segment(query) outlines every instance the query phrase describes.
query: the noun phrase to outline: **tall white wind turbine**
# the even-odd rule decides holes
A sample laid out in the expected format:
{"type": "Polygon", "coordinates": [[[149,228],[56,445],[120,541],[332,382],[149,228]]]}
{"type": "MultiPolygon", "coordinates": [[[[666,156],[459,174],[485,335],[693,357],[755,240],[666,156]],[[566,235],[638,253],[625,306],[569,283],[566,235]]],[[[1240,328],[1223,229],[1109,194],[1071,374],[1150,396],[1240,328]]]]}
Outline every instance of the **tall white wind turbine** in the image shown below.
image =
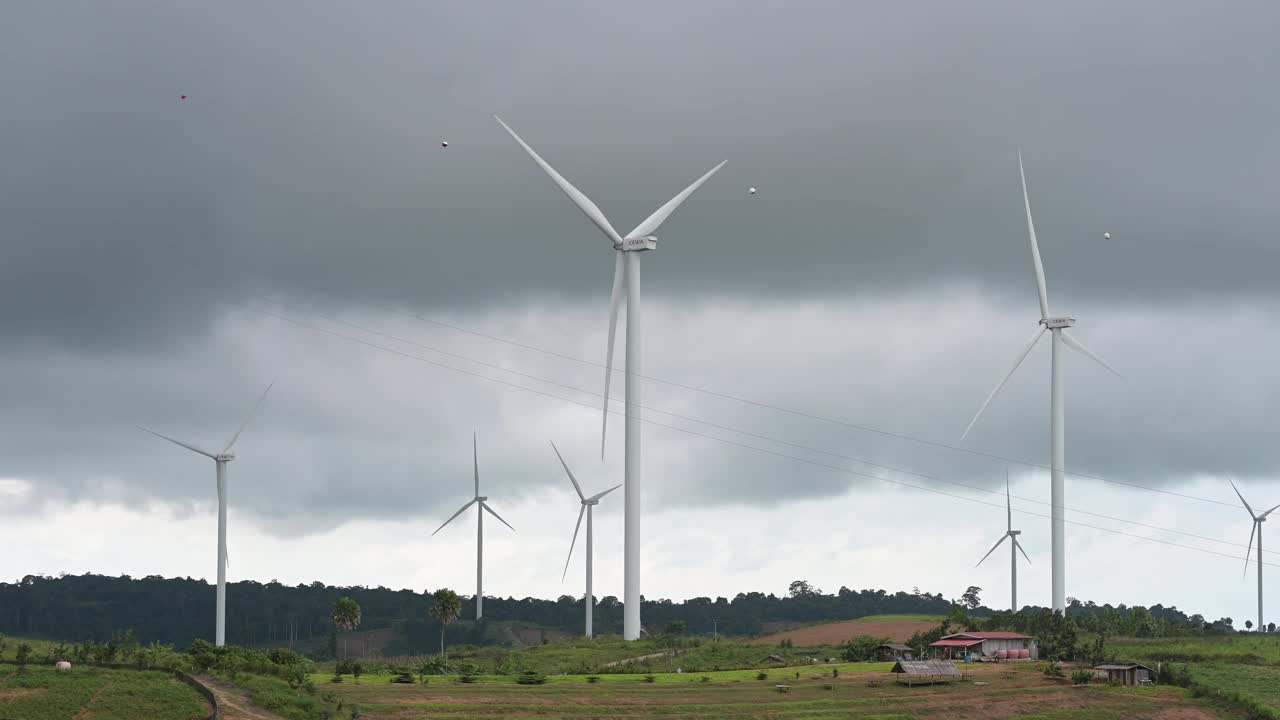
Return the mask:
{"type": "Polygon", "coordinates": [[[721,162],[662,206],[625,236],[620,236],[597,206],[546,162],[504,122],[495,116],[497,120],[584,214],[594,223],[610,242],[615,253],[615,263],[610,303],[605,375],[601,450],[603,458],[608,412],[614,342],[622,290],[626,290],[627,311],[625,361],[624,486],[624,640],[637,640],[640,635],[640,519],[641,497],[641,430],[640,423],[642,356],[640,297],[640,258],[642,252],[656,249],[657,239],[651,235],[686,199],[726,163],[721,162]]]}
{"type": "Polygon", "coordinates": [[[593,637],[593,594],[592,587],[593,531],[592,510],[603,497],[617,489],[620,484],[589,497],[585,496],[578,482],[562,456],[552,441],[553,448],[580,499],[580,510],[562,578],[566,577],[569,564],[584,514],[587,520],[585,542],[586,546],[585,575],[585,637],[589,638],[593,637]]]}
{"type": "Polygon", "coordinates": [[[482,619],[483,613],[483,519],[485,510],[491,514],[514,532],[514,528],[487,505],[488,496],[480,496],[478,469],[478,454],[476,446],[476,438],[473,433],[474,498],[465,504],[432,533],[433,536],[474,504],[477,505],[477,556],[476,579],[477,584],[476,597],[476,620],[482,619]]]}
{"type": "Polygon", "coordinates": [[[1051,474],[1051,486],[1052,608],[1065,612],[1065,526],[1064,522],[1065,418],[1061,377],[1062,353],[1061,349],[1063,345],[1079,352],[1119,377],[1118,372],[1089,350],[1067,330],[1075,324],[1075,317],[1050,315],[1045,278],[1030,207],[1021,155],[1019,150],[1019,168],[1041,316],[1039,326],[1009,371],[986,398],[964,432],[962,439],[968,434],[997,393],[1002,389],[1046,331],[1052,336],[1050,424],[1051,474]]]}
{"type": "Polygon", "coordinates": [[[1258,554],[1257,561],[1258,568],[1257,572],[1258,578],[1258,617],[1257,626],[1260,631],[1264,628],[1263,621],[1263,560],[1262,525],[1270,514],[1280,508],[1278,505],[1260,514],[1255,513],[1233,482],[1229,480],[1234,490],[1253,520],[1251,535],[1245,561],[1245,573],[1247,574],[1249,556],[1252,550],[1254,537],[1256,533],[1258,554]]]}
{"type": "Polygon", "coordinates": [[[1008,475],[1006,475],[1007,527],[1007,531],[1000,539],[975,566],[975,568],[979,566],[1007,539],[1012,541],[1011,552],[1011,611],[1016,613],[1019,609],[1017,598],[1017,553],[1021,552],[1030,565],[1030,559],[1025,552],[1017,538],[1021,531],[1012,529],[1011,506],[1011,495],[1010,497],[1008,475]]]}
{"type": "Polygon", "coordinates": [[[181,447],[215,460],[218,503],[217,574],[215,620],[215,646],[225,645],[226,574],[227,560],[226,529],[227,513],[227,464],[236,458],[230,451],[241,434],[255,415],[274,384],[274,380],[267,387],[245,420],[232,436],[221,452],[211,452],[160,433],[143,426],[137,426],[142,430],[181,447]]]}

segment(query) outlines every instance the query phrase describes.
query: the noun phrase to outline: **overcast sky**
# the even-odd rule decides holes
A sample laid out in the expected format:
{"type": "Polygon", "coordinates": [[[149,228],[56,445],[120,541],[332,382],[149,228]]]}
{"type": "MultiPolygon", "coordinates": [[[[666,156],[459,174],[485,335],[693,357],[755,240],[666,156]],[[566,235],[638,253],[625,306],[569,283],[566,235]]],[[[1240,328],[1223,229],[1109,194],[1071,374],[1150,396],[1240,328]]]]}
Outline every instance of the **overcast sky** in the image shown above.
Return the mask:
{"type": "MultiPolygon", "coordinates": [[[[1010,471],[1017,523],[1034,564],[1020,570],[1021,600],[1048,605],[1048,343],[1037,349],[966,440],[959,435],[1039,319],[1016,166],[1022,147],[1053,310],[1080,318],[1075,335],[1124,374],[1120,380],[1075,353],[1066,360],[1068,534],[1068,594],[1101,602],[1162,603],[1212,616],[1254,617],[1254,585],[1241,577],[1249,521],[1226,481],[1234,476],[1255,507],[1280,503],[1277,397],[1280,129],[1278,10],[1274,3],[1082,2],[1054,8],[1024,3],[736,3],[27,3],[6,10],[0,42],[0,539],[29,550],[0,557],[0,577],[78,572],[212,576],[216,511],[212,463],[137,431],[141,423],[201,445],[222,447],[272,378],[278,383],[238,445],[229,476],[231,578],[473,590],[474,517],[428,537],[470,495],[470,434],[478,433],[482,489],[519,534],[490,523],[486,592],[521,597],[581,593],[581,580],[559,581],[578,504],[547,442],[554,439],[589,489],[622,482],[621,432],[599,460],[600,395],[612,259],[608,243],[491,118],[497,112],[626,231],[721,159],[729,163],[659,230],[659,251],[644,255],[646,373],[644,595],[676,598],[784,590],[788,581],[958,594],[977,583],[993,606],[1008,598],[1007,555],[971,568],[1004,529],[1002,484],[1010,471]]],[[[621,494],[604,500],[597,523],[597,594],[621,595],[621,494]]]]}

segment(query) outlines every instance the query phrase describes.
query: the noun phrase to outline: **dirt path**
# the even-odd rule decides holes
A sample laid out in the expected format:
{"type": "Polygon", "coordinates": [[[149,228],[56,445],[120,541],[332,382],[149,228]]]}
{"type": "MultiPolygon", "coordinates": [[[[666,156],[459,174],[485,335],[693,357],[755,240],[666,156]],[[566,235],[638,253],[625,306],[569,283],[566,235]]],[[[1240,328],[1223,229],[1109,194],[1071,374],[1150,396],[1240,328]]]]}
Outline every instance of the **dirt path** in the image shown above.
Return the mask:
{"type": "Polygon", "coordinates": [[[74,715],[72,720],[83,720],[88,717],[90,712],[105,690],[107,690],[114,682],[108,681],[99,687],[94,693],[86,704],[74,715]]]}
{"type": "Polygon", "coordinates": [[[195,678],[210,689],[217,700],[221,720],[284,720],[279,716],[258,708],[251,703],[246,692],[227,683],[212,677],[203,675],[196,675],[195,678]]]}
{"type": "Polygon", "coordinates": [[[672,657],[677,656],[680,651],[668,651],[649,654],[610,662],[605,664],[603,667],[610,668],[634,662],[671,656],[672,657]]]}

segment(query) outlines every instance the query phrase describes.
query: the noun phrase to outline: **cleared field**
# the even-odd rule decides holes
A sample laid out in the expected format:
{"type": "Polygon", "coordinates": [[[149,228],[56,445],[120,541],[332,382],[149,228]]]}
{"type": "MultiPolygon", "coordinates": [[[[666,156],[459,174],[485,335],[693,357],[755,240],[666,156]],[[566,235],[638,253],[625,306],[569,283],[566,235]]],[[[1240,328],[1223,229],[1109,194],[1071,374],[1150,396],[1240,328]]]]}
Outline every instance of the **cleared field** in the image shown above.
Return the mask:
{"type": "Polygon", "coordinates": [[[147,672],[93,668],[77,668],[67,672],[58,672],[48,667],[29,666],[22,674],[14,665],[0,665],[0,720],[117,720],[196,720],[206,718],[210,711],[207,702],[191,688],[166,672],[147,672]]]}
{"type": "Polygon", "coordinates": [[[769,669],[769,680],[724,679],[724,673],[708,673],[716,678],[704,683],[699,676],[665,677],[652,685],[635,676],[603,677],[599,684],[588,684],[582,676],[568,676],[543,686],[521,686],[506,680],[469,685],[436,678],[428,685],[396,685],[385,682],[332,685],[325,688],[360,706],[363,716],[371,720],[408,720],[422,718],[795,718],[859,718],[869,720],[1028,718],[1082,719],[1203,720],[1227,717],[1206,701],[1194,699],[1178,688],[1160,686],[1136,689],[1095,686],[1078,688],[1042,677],[1032,666],[1019,669],[1006,679],[1002,668],[974,667],[974,681],[942,686],[908,688],[895,684],[880,664],[874,668],[862,673],[844,672],[837,679],[807,667],[799,680],[769,669]],[[785,694],[774,688],[781,681],[791,686],[785,694]]]}
{"type": "Polygon", "coordinates": [[[776,644],[788,638],[795,646],[837,645],[859,635],[886,637],[899,642],[907,640],[913,633],[934,629],[943,618],[926,615],[879,615],[852,620],[799,627],[762,636],[757,641],[761,643],[776,644]]]}

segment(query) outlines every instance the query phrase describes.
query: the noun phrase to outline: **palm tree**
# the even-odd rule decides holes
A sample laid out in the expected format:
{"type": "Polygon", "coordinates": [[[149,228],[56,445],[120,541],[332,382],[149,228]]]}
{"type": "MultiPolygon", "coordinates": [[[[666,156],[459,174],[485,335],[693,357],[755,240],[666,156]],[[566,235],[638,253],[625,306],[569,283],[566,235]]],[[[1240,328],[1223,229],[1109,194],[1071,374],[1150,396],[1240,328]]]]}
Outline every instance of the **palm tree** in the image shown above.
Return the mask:
{"type": "Polygon", "coordinates": [[[447,672],[447,657],[445,653],[445,644],[444,639],[446,626],[459,619],[461,608],[460,599],[455,592],[446,588],[442,588],[433,593],[433,604],[429,610],[429,614],[441,624],[441,654],[447,672]]]}
{"type": "MultiPolygon", "coordinates": [[[[360,626],[361,618],[361,609],[355,601],[348,597],[341,597],[334,605],[331,618],[336,630],[353,631],[360,626]]],[[[345,647],[347,639],[343,638],[343,657],[346,657],[345,647]]]]}

